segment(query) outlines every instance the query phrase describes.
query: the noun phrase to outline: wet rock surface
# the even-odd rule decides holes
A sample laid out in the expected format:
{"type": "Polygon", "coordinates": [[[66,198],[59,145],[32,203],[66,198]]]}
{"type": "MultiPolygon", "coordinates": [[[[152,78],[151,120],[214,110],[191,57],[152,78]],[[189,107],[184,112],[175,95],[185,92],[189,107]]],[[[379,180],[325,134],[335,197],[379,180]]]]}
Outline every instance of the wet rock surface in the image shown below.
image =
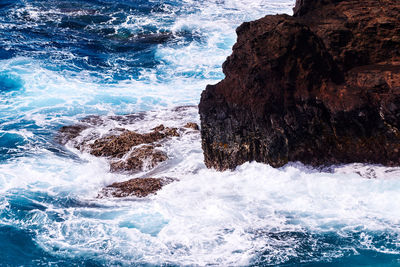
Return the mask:
{"type": "Polygon", "coordinates": [[[197,123],[190,122],[188,123],[183,127],[188,128],[194,130],[199,130],[199,127],[197,123]]]}
{"type": "MultiPolygon", "coordinates": [[[[162,142],[172,137],[180,137],[180,133],[178,132],[178,128],[171,127],[166,127],[162,124],[154,128],[149,133],[139,133],[122,128],[115,128],[108,130],[111,133],[101,138],[98,134],[91,134],[79,138],[83,131],[97,125],[98,119],[96,122],[91,124],[80,124],[69,126],[64,126],[60,128],[59,133],[56,138],[58,142],[65,145],[69,142],[77,149],[88,152],[93,155],[99,157],[107,157],[110,161],[110,170],[113,172],[136,172],[153,168],[162,162],[168,159],[167,154],[160,149],[162,142]]],[[[187,125],[198,125],[195,123],[187,123],[187,125]]],[[[85,118],[82,122],[87,122],[89,118],[85,118]]]]}
{"type": "Polygon", "coordinates": [[[168,159],[167,154],[160,149],[160,143],[171,137],[179,137],[178,128],[171,128],[160,125],[153,129],[148,133],[139,133],[122,128],[118,128],[110,129],[110,134],[104,137],[95,134],[91,134],[82,138],[78,138],[83,131],[91,127],[88,125],[80,125],[65,126],[60,129],[59,134],[56,139],[62,144],[66,144],[72,141],[73,146],[79,150],[88,152],[93,155],[99,157],[107,157],[110,161],[110,171],[115,172],[137,172],[153,168],[162,162],[168,159]]]}
{"type": "MultiPolygon", "coordinates": [[[[83,119],[78,123],[74,125],[61,127],[55,139],[60,143],[94,156],[106,158],[110,167],[110,172],[117,173],[120,175],[127,175],[127,179],[132,178],[132,175],[137,175],[144,176],[152,171],[162,163],[169,159],[166,145],[175,138],[177,142],[185,136],[199,133],[199,127],[197,123],[185,120],[186,114],[196,114],[196,107],[187,106],[189,107],[178,107],[171,111],[172,123],[180,127],[168,127],[163,124],[156,124],[156,126],[151,126],[156,118],[144,113],[134,114],[122,116],[90,116],[83,119]],[[131,129],[137,127],[140,131],[131,129]]],[[[99,196],[117,197],[132,196],[143,197],[154,193],[164,185],[174,180],[171,178],[135,178],[121,183],[115,183],[103,189],[99,196]]]]}
{"type": "MultiPolygon", "coordinates": [[[[89,145],[90,149],[90,153],[95,156],[102,156],[120,158],[132,149],[132,147],[137,146],[143,144],[149,144],[157,142],[169,137],[179,137],[179,133],[177,132],[177,128],[172,128],[164,127],[164,125],[160,125],[155,128],[149,133],[142,134],[131,131],[123,131],[122,134],[109,136],[95,140],[94,143],[89,145]]],[[[153,147],[147,147],[147,150],[155,148],[153,147]]]]}
{"type": "Polygon", "coordinates": [[[65,126],[61,127],[57,136],[56,137],[56,141],[61,144],[65,145],[67,143],[71,140],[79,136],[82,131],[88,128],[88,126],[87,125],[79,124],[80,125],[65,126]]]}
{"type": "Polygon", "coordinates": [[[157,150],[154,146],[150,145],[146,145],[138,148],[133,149],[133,150],[125,160],[112,161],[110,165],[110,170],[113,172],[136,172],[141,171],[145,169],[152,169],[160,163],[165,161],[169,158],[165,152],[157,150]]]}
{"type": "Polygon", "coordinates": [[[294,9],[294,16],[282,15],[268,16],[256,21],[244,23],[237,29],[238,38],[232,53],[223,65],[226,78],[216,85],[209,85],[202,94],[199,110],[201,122],[202,145],[207,166],[222,170],[233,168],[247,161],[265,162],[277,168],[291,161],[296,161],[315,166],[357,162],[364,163],[375,163],[390,166],[400,166],[400,2],[395,0],[368,0],[364,1],[342,0],[298,0],[294,9]]]}
{"type": "Polygon", "coordinates": [[[165,183],[164,179],[156,178],[136,178],[123,182],[113,183],[105,188],[100,192],[99,197],[126,197],[130,196],[145,197],[151,194],[155,194],[159,190],[160,190],[165,183]]]}

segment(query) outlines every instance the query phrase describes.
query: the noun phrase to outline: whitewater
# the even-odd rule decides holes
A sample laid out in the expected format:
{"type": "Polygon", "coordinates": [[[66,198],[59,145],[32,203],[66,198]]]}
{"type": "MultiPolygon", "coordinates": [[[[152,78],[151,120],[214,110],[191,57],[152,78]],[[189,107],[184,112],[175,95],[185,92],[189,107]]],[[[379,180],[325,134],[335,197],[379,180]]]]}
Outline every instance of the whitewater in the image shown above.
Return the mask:
{"type": "Polygon", "coordinates": [[[295,162],[278,169],[256,162],[246,163],[232,171],[218,172],[204,166],[199,132],[169,140],[163,148],[170,158],[155,169],[131,175],[111,173],[107,160],[76,150],[72,145],[61,146],[55,139],[60,127],[75,124],[88,116],[98,115],[108,123],[97,126],[95,132],[106,133],[117,126],[143,133],[160,124],[170,127],[179,127],[188,122],[199,122],[197,106],[202,91],[207,84],[214,84],[225,77],[221,67],[236,40],[235,29],[243,22],[278,13],[291,14],[295,0],[174,0],[164,1],[142,0],[134,1],[112,0],[2,0],[0,4],[0,266],[207,266],[309,266],[400,265],[400,169],[360,164],[337,166],[319,170],[295,162]],[[177,180],[165,186],[157,194],[142,198],[98,198],[101,189],[114,182],[125,181],[135,177],[173,178],[177,180]],[[124,124],[107,118],[117,115],[139,114],[145,114],[139,119],[124,124]],[[187,107],[176,113],[177,106],[187,107]]]}

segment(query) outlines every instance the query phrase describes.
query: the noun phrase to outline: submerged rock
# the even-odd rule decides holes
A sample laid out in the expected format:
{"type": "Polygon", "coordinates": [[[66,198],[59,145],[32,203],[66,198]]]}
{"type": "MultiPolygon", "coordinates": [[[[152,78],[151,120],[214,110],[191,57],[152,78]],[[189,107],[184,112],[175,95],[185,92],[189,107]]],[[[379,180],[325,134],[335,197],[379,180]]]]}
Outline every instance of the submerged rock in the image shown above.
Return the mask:
{"type": "Polygon", "coordinates": [[[83,130],[87,129],[90,126],[82,124],[76,124],[78,125],[64,126],[59,129],[58,135],[55,138],[57,142],[64,145],[68,143],[71,140],[79,136],[83,130]]]}
{"type": "Polygon", "coordinates": [[[195,131],[199,130],[199,127],[197,123],[190,122],[188,123],[184,126],[184,128],[188,128],[193,130],[197,130],[195,131]]]}
{"type": "Polygon", "coordinates": [[[145,197],[150,194],[154,194],[161,189],[164,184],[162,179],[158,178],[136,178],[123,182],[113,183],[105,188],[100,192],[99,197],[105,196],[108,197],[125,197],[130,196],[145,197]]]}
{"type": "Polygon", "coordinates": [[[170,115],[172,119],[180,122],[182,126],[178,128],[172,127],[167,127],[161,124],[155,127],[149,127],[148,132],[141,133],[130,130],[134,124],[140,128],[152,121],[152,115],[148,113],[140,113],[127,115],[109,116],[89,116],[83,119],[74,125],[61,127],[55,138],[57,142],[77,149],[83,152],[87,152],[94,156],[107,158],[110,165],[110,171],[129,174],[145,171],[149,171],[168,159],[168,156],[163,147],[173,137],[194,133],[194,131],[187,131],[186,126],[195,129],[199,127],[196,123],[187,121],[187,115],[196,112],[194,107],[190,106],[182,106],[172,110],[170,115]]]}
{"type": "Polygon", "coordinates": [[[396,0],[377,1],[373,0],[360,1],[350,0],[297,0],[293,17],[286,15],[267,16],[259,20],[242,24],[237,30],[238,38],[232,53],[223,65],[226,78],[216,85],[209,85],[202,94],[199,110],[201,122],[202,145],[207,166],[222,170],[233,168],[247,161],[265,162],[277,168],[291,161],[297,161],[315,166],[354,162],[375,163],[391,166],[400,164],[400,2],[396,0]]]}
{"type": "Polygon", "coordinates": [[[105,188],[99,193],[98,197],[119,197],[132,196],[143,197],[156,192],[163,186],[177,180],[173,178],[137,178],[131,179],[133,175],[144,177],[160,176],[169,169],[174,168],[183,160],[182,155],[170,155],[173,159],[170,163],[160,164],[168,160],[168,153],[183,144],[185,148],[190,140],[199,140],[198,124],[192,121],[197,119],[197,108],[193,106],[180,106],[169,110],[167,109],[162,112],[152,111],[126,115],[108,116],[98,116],[94,115],[86,117],[74,125],[61,127],[55,138],[59,143],[97,157],[103,157],[107,160],[110,167],[110,172],[117,173],[119,177],[126,176],[126,182],[115,183],[105,188]],[[168,127],[164,125],[167,121],[178,127],[168,127]]]}
{"type": "Polygon", "coordinates": [[[164,140],[169,137],[178,137],[180,136],[176,128],[163,127],[165,125],[159,125],[149,133],[142,134],[127,130],[122,132],[122,134],[109,136],[95,140],[94,143],[88,145],[89,149],[89,153],[95,156],[107,157],[111,159],[110,170],[114,172],[136,172],[146,170],[153,168],[162,162],[167,160],[168,158],[166,153],[156,149],[158,145],[154,143],[164,140]]]}
{"type": "Polygon", "coordinates": [[[94,144],[90,144],[90,154],[97,156],[102,156],[120,158],[128,152],[135,146],[157,142],[168,137],[178,137],[179,135],[176,128],[172,128],[164,127],[164,125],[161,125],[155,128],[154,128],[152,132],[144,134],[137,133],[132,131],[124,131],[122,134],[118,135],[109,136],[95,140],[94,144]]]}
{"type": "Polygon", "coordinates": [[[134,172],[141,171],[147,169],[152,169],[160,163],[167,160],[169,158],[165,152],[157,150],[154,146],[150,145],[146,145],[135,149],[129,154],[128,158],[124,160],[120,160],[111,162],[110,166],[110,170],[114,172],[125,172],[123,171],[134,172]]]}

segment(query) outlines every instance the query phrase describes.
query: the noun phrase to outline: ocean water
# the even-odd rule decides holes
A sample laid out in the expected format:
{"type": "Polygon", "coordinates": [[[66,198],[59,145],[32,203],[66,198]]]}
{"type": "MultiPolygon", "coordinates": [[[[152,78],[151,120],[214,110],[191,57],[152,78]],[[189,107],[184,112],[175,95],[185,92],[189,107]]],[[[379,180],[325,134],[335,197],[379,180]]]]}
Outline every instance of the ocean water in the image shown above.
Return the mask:
{"type": "Polygon", "coordinates": [[[171,159],[152,170],[132,175],[110,173],[107,161],[76,150],[70,145],[62,146],[55,141],[58,129],[91,115],[101,116],[107,123],[98,126],[94,131],[104,133],[117,126],[143,132],[160,124],[178,127],[189,121],[199,122],[196,105],[205,86],[223,79],[221,65],[230,52],[236,38],[235,28],[242,23],[268,14],[285,13],[290,14],[295,0],[174,0],[162,1],[140,0],[0,0],[0,266],[331,266],[400,266],[400,169],[358,164],[332,167],[328,170],[316,170],[294,162],[278,170],[264,164],[246,163],[233,171],[217,172],[204,167],[199,134],[194,133],[169,140],[163,148],[171,159]],[[114,182],[127,180],[133,177],[169,177],[179,180],[166,186],[155,195],[140,199],[134,197],[123,199],[97,198],[102,188],[114,182]],[[106,118],[139,112],[144,114],[140,119],[123,124],[106,118]],[[177,113],[176,106],[190,106],[177,113]]]}

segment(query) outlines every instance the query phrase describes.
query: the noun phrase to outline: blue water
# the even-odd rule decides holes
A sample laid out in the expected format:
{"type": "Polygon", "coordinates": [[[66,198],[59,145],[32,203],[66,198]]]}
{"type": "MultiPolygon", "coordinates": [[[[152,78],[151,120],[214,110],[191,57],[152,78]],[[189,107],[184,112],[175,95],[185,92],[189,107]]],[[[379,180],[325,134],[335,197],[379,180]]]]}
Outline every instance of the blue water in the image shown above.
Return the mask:
{"type": "Polygon", "coordinates": [[[400,266],[400,169],[355,164],[333,168],[332,173],[322,173],[300,165],[291,165],[278,170],[262,164],[248,163],[231,172],[219,173],[204,167],[199,134],[168,142],[167,149],[171,159],[158,170],[141,173],[136,176],[171,177],[181,180],[164,187],[157,195],[142,199],[119,199],[97,198],[101,189],[112,182],[127,180],[130,176],[110,173],[108,163],[71,147],[58,144],[55,140],[59,127],[73,124],[90,115],[108,116],[147,112],[145,118],[122,126],[111,119],[93,130],[103,133],[117,126],[132,129],[149,129],[162,123],[168,126],[179,126],[188,121],[198,121],[197,109],[193,107],[177,115],[172,110],[179,105],[196,105],[205,86],[224,78],[221,67],[236,39],[235,28],[243,22],[261,17],[267,14],[290,13],[295,0],[173,0],[169,1],[75,0],[1,0],[0,5],[0,266],[273,266],[400,266]]]}

